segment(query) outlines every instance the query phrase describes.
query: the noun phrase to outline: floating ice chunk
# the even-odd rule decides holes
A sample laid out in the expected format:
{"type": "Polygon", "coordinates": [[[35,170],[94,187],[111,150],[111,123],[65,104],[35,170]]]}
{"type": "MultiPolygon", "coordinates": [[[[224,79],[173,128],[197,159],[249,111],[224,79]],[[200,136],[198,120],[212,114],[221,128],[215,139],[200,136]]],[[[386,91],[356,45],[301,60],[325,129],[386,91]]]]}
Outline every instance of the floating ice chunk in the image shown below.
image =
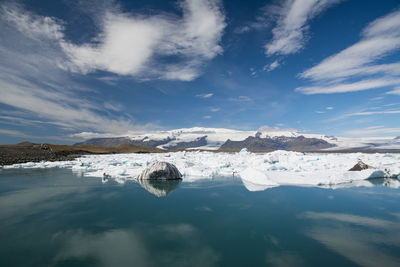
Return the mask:
{"type": "Polygon", "coordinates": [[[251,192],[258,191],[262,191],[275,187],[279,186],[277,185],[265,185],[255,184],[251,182],[244,180],[242,180],[244,186],[245,186],[248,191],[253,191],[251,192]]]}
{"type": "Polygon", "coordinates": [[[250,153],[250,151],[246,148],[242,148],[239,153],[244,154],[250,153]]]}
{"type": "Polygon", "coordinates": [[[243,180],[251,183],[257,185],[271,186],[271,187],[275,186],[279,186],[279,184],[273,180],[269,179],[266,174],[258,170],[250,168],[247,168],[239,173],[239,174],[242,179],[243,180]]]}

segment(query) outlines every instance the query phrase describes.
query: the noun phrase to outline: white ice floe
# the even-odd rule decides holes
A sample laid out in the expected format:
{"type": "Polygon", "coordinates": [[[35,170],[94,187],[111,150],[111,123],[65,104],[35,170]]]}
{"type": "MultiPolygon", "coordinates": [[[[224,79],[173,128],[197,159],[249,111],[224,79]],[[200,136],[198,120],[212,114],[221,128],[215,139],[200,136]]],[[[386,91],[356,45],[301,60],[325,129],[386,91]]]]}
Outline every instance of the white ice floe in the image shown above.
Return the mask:
{"type": "Polygon", "coordinates": [[[101,177],[110,177],[120,182],[135,178],[148,166],[158,161],[170,162],[175,165],[182,174],[185,182],[192,182],[201,179],[213,179],[217,177],[240,176],[247,188],[252,191],[283,185],[326,186],[333,187],[344,184],[376,177],[385,177],[400,178],[400,154],[381,154],[351,153],[347,154],[333,153],[304,153],[284,151],[277,151],[259,154],[243,150],[239,153],[187,152],[139,154],[118,154],[85,156],[72,161],[48,162],[17,164],[9,166],[4,166],[4,169],[13,168],[49,168],[53,167],[70,168],[74,172],[84,176],[101,177]],[[347,171],[356,164],[359,159],[365,163],[376,168],[359,171],[347,171]]]}

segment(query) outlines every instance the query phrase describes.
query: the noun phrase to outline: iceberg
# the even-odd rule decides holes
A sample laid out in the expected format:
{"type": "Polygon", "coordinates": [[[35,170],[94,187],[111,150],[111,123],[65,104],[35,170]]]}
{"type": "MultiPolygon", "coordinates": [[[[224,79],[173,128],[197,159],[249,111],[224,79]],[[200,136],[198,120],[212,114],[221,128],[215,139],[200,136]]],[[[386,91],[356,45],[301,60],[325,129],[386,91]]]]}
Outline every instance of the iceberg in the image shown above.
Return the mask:
{"type": "MultiPolygon", "coordinates": [[[[213,179],[219,177],[229,177],[236,176],[241,178],[247,189],[254,191],[284,185],[313,186],[325,186],[333,188],[337,185],[344,184],[376,178],[400,178],[400,154],[388,153],[377,153],[373,154],[361,153],[304,153],[278,150],[270,153],[252,153],[245,150],[235,153],[188,151],[165,153],[131,154],[87,155],[72,161],[27,163],[3,166],[4,169],[17,168],[50,168],[55,167],[68,168],[78,175],[111,179],[122,183],[127,180],[136,180],[145,169],[157,162],[169,162],[175,165],[182,175],[183,182],[193,182],[206,179],[213,179]],[[348,171],[359,161],[374,167],[358,171],[348,171]]],[[[393,184],[398,184],[396,180],[393,184]]]]}

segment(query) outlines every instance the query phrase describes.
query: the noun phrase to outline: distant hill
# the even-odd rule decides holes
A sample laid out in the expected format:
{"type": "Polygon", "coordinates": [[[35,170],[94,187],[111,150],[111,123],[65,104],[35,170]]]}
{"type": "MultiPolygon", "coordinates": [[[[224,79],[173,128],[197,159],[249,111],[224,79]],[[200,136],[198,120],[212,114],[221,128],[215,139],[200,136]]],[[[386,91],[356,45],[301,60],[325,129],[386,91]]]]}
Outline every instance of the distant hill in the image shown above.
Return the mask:
{"type": "Polygon", "coordinates": [[[116,137],[114,138],[96,138],[81,142],[74,144],[74,146],[89,145],[100,146],[107,147],[111,147],[123,144],[131,144],[131,139],[126,137],[116,137]]]}
{"type": "Polygon", "coordinates": [[[253,137],[249,137],[242,141],[234,141],[228,140],[218,149],[225,151],[238,151],[243,148],[247,148],[251,151],[259,151],[280,150],[303,151],[314,151],[334,147],[337,145],[331,144],[324,140],[315,138],[307,138],[303,136],[293,137],[283,137],[265,138],[253,137]]]}
{"type": "Polygon", "coordinates": [[[7,165],[19,163],[31,162],[50,161],[71,160],[82,155],[93,154],[129,153],[139,153],[162,152],[166,151],[156,148],[146,148],[129,144],[121,144],[116,146],[110,147],[90,145],[78,145],[76,146],[64,145],[41,144],[26,142],[12,145],[0,145],[0,165],[7,165]]]}
{"type": "Polygon", "coordinates": [[[90,139],[74,145],[92,145],[104,147],[113,147],[123,144],[128,144],[142,147],[150,149],[155,148],[166,150],[189,150],[194,149],[220,151],[237,151],[245,147],[252,151],[290,150],[303,151],[320,151],[324,150],[339,151],[389,151],[400,150],[400,137],[378,137],[356,138],[340,137],[317,134],[300,133],[295,130],[288,129],[286,130],[264,127],[256,131],[245,131],[220,128],[214,128],[195,127],[161,131],[156,131],[132,135],[123,137],[103,138],[90,139]]]}
{"type": "Polygon", "coordinates": [[[113,137],[111,138],[97,138],[91,139],[81,142],[74,144],[74,146],[89,145],[108,147],[113,147],[124,144],[128,144],[147,148],[155,148],[158,146],[166,144],[172,140],[172,139],[168,138],[161,140],[150,140],[146,139],[138,140],[134,140],[130,138],[126,137],[113,137]]]}

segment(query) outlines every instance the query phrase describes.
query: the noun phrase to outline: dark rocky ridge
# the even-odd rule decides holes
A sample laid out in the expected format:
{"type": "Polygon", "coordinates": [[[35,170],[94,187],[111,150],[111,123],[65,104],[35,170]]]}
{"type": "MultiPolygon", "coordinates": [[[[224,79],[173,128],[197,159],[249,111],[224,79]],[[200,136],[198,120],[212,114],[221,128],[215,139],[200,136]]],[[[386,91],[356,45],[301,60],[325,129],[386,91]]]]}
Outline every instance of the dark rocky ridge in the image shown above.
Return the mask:
{"type": "Polygon", "coordinates": [[[4,145],[0,146],[0,165],[9,165],[19,163],[33,162],[48,161],[56,161],[71,160],[84,154],[88,154],[88,152],[79,150],[67,151],[59,151],[52,149],[49,145],[45,144],[37,144],[26,142],[15,145],[4,145]]]}
{"type": "Polygon", "coordinates": [[[196,138],[195,140],[187,142],[180,142],[175,145],[166,147],[167,149],[176,150],[180,150],[197,147],[204,146],[208,145],[207,144],[207,136],[203,136],[203,137],[196,138]]]}
{"type": "Polygon", "coordinates": [[[74,144],[74,146],[87,145],[94,145],[107,147],[111,147],[123,144],[130,144],[130,139],[126,137],[115,137],[111,138],[95,138],[91,139],[81,142],[74,144]]]}
{"type": "Polygon", "coordinates": [[[243,148],[247,148],[251,151],[260,151],[281,150],[304,151],[312,151],[334,147],[336,145],[331,144],[324,140],[315,138],[307,138],[303,136],[293,137],[283,137],[285,136],[271,138],[267,137],[267,138],[254,137],[249,136],[245,140],[241,141],[233,141],[228,139],[219,149],[225,151],[238,151],[243,148]]]}
{"type": "MultiPolygon", "coordinates": [[[[74,146],[87,145],[93,145],[100,146],[111,147],[123,144],[130,144],[139,146],[147,148],[154,148],[161,145],[164,145],[176,139],[174,138],[168,138],[160,140],[152,140],[145,137],[141,140],[133,140],[127,137],[118,137],[114,138],[97,138],[86,140],[86,141],[74,144],[74,146]]],[[[196,140],[185,142],[179,142],[173,145],[167,146],[166,145],[166,149],[175,150],[181,150],[189,148],[198,147],[207,145],[207,136],[203,136],[195,139],[196,140]]]]}
{"type": "Polygon", "coordinates": [[[57,161],[72,160],[80,156],[90,154],[100,154],[123,153],[150,153],[163,152],[165,151],[155,148],[148,148],[137,146],[130,144],[122,144],[111,147],[88,145],[71,146],[67,145],[37,144],[28,142],[25,142],[13,145],[0,145],[0,165],[9,165],[19,163],[49,161],[57,161]]]}
{"type": "Polygon", "coordinates": [[[167,138],[162,140],[148,140],[146,137],[141,140],[132,140],[131,138],[125,137],[114,137],[110,138],[95,138],[74,144],[74,146],[87,145],[92,145],[108,147],[112,147],[124,144],[129,144],[143,147],[148,148],[154,148],[160,145],[166,144],[171,141],[175,139],[171,138],[167,138]]]}
{"type": "MultiPolygon", "coordinates": [[[[250,136],[241,141],[233,141],[229,139],[219,148],[219,151],[238,151],[245,147],[252,151],[264,151],[279,150],[312,151],[334,147],[335,145],[331,144],[324,140],[315,138],[307,138],[303,136],[293,137],[285,137],[283,136],[271,138],[261,138],[259,133],[254,136],[250,136]]],[[[168,138],[161,140],[151,140],[144,138],[141,140],[135,140],[125,137],[121,137],[117,138],[101,138],[91,139],[74,145],[93,145],[109,147],[121,144],[131,144],[148,148],[154,148],[160,145],[164,145],[176,139],[174,138],[168,138]]],[[[179,142],[173,145],[165,146],[166,149],[173,150],[181,150],[203,146],[207,146],[207,136],[202,136],[192,141],[184,142],[179,142]]]]}

